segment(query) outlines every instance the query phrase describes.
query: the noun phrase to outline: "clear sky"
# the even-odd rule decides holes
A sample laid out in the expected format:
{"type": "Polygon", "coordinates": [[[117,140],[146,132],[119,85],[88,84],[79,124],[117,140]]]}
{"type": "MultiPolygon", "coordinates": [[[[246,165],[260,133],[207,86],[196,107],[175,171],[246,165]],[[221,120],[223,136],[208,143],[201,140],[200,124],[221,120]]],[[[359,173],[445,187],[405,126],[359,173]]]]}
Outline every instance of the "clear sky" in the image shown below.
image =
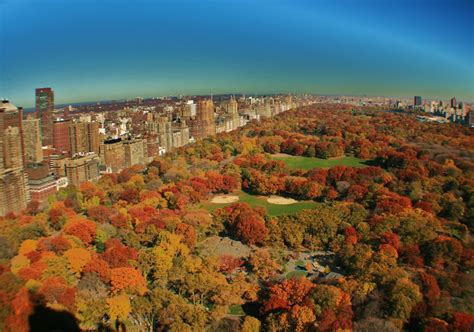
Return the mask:
{"type": "Polygon", "coordinates": [[[31,107],[34,103],[34,88],[48,86],[54,88],[57,103],[187,94],[307,92],[325,94],[360,94],[395,96],[452,97],[474,101],[474,0],[325,0],[193,0],[0,0],[0,97],[8,98],[19,106],[31,107]]]}

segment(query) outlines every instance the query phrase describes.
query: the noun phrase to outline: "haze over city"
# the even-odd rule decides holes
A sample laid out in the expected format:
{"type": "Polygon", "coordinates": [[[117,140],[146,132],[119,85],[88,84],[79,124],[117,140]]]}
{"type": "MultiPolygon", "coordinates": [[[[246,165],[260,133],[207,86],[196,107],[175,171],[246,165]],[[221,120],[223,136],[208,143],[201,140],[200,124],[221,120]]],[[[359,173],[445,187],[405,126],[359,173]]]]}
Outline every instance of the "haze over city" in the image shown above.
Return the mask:
{"type": "Polygon", "coordinates": [[[154,96],[232,93],[258,94],[281,93],[305,93],[375,95],[407,97],[417,94],[432,98],[449,98],[456,95],[460,100],[474,101],[474,13],[472,1],[370,1],[289,1],[285,0],[175,1],[116,1],[2,0],[0,4],[0,97],[8,98],[25,107],[34,106],[33,90],[39,86],[55,86],[58,104],[78,102],[154,96]]]}

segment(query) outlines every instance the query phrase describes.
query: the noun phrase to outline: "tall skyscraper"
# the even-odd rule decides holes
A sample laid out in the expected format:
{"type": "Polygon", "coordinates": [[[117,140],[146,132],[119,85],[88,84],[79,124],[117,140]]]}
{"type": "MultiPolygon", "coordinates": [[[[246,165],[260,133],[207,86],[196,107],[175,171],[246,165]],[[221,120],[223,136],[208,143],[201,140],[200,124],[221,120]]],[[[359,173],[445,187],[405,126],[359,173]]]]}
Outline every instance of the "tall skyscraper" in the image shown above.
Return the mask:
{"type": "Polygon", "coordinates": [[[43,153],[42,148],[41,135],[40,120],[33,118],[29,118],[23,121],[24,142],[25,150],[25,155],[26,163],[29,164],[31,163],[36,164],[43,162],[43,153]]]}
{"type": "Polygon", "coordinates": [[[8,101],[4,100],[0,105],[0,189],[0,215],[4,215],[10,212],[15,212],[20,211],[25,208],[30,199],[28,185],[27,176],[24,170],[25,160],[23,138],[22,115],[22,110],[16,107],[8,101]]]}
{"type": "Polygon", "coordinates": [[[69,144],[71,155],[79,153],[94,152],[98,155],[100,146],[99,131],[100,125],[96,122],[78,122],[69,124],[69,144]]]}
{"type": "Polygon", "coordinates": [[[457,108],[458,104],[457,106],[457,102],[456,97],[453,97],[452,99],[451,97],[450,104],[452,108],[457,108]]]}
{"type": "Polygon", "coordinates": [[[420,96],[414,96],[414,106],[421,106],[422,104],[422,97],[420,96]]]}
{"type": "Polygon", "coordinates": [[[69,127],[69,143],[71,155],[75,155],[75,154],[88,152],[87,149],[86,123],[77,122],[75,123],[71,123],[69,127]]]}
{"type": "Polygon", "coordinates": [[[43,145],[53,145],[53,123],[54,101],[54,91],[50,88],[36,88],[36,110],[37,118],[41,120],[41,125],[42,139],[43,145]]]}
{"type": "Polygon", "coordinates": [[[191,123],[191,131],[192,135],[195,139],[199,139],[204,138],[211,135],[215,135],[216,131],[216,127],[214,115],[214,104],[212,99],[200,99],[197,104],[197,113],[196,118],[191,123]]]}
{"type": "Polygon", "coordinates": [[[56,152],[62,153],[66,155],[70,155],[69,134],[69,126],[71,122],[70,120],[58,119],[53,122],[53,147],[58,151],[56,152]]]}
{"type": "Polygon", "coordinates": [[[233,95],[229,100],[227,108],[227,113],[231,116],[232,120],[232,126],[231,130],[237,129],[240,123],[240,119],[238,111],[238,103],[233,95]]]}

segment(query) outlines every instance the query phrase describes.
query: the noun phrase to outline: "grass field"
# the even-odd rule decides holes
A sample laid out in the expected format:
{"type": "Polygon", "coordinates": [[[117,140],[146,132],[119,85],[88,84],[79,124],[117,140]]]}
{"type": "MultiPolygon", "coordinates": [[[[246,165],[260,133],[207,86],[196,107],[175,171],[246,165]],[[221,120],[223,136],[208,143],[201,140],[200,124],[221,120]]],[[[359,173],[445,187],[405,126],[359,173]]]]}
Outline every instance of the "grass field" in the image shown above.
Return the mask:
{"type": "MultiPolygon", "coordinates": [[[[276,216],[286,214],[293,214],[305,209],[312,209],[318,206],[319,203],[311,201],[301,201],[293,204],[287,205],[283,205],[271,204],[267,202],[266,197],[263,197],[251,195],[242,191],[236,193],[239,197],[239,202],[243,202],[247,203],[252,206],[257,206],[264,207],[267,211],[268,215],[272,216],[276,216]]],[[[224,207],[230,204],[218,204],[209,202],[205,202],[202,206],[211,212],[216,209],[224,207]]]]}
{"type": "Polygon", "coordinates": [[[294,270],[296,271],[289,272],[286,276],[287,279],[298,278],[307,276],[308,273],[306,271],[294,270]]]}
{"type": "Polygon", "coordinates": [[[308,170],[316,167],[323,168],[329,168],[340,165],[344,166],[361,167],[366,167],[365,160],[351,156],[347,156],[335,158],[325,159],[288,155],[286,156],[279,155],[277,156],[273,156],[274,159],[281,160],[290,168],[308,170]]]}
{"type": "Polygon", "coordinates": [[[231,305],[228,313],[231,315],[235,315],[240,316],[245,315],[245,313],[241,305],[231,305]]]}

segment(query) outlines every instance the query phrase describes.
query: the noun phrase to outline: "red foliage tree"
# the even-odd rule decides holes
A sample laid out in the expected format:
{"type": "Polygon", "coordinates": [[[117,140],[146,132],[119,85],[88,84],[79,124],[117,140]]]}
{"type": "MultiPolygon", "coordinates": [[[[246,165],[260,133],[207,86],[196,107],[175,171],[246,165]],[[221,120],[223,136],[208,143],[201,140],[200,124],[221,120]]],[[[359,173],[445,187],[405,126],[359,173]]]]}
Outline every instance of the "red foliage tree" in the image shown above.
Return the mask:
{"type": "Polygon", "coordinates": [[[130,189],[126,189],[120,193],[119,197],[120,199],[132,204],[135,204],[139,202],[140,197],[140,193],[137,189],[133,188],[128,188],[130,189]]]}
{"type": "Polygon", "coordinates": [[[264,219],[259,215],[253,212],[251,213],[247,212],[240,215],[236,224],[235,229],[235,233],[237,237],[246,243],[253,244],[262,244],[268,235],[269,231],[265,225],[264,219]]]}
{"type": "Polygon", "coordinates": [[[368,193],[368,189],[362,185],[354,184],[349,187],[347,195],[348,198],[353,200],[355,201],[359,201],[363,200],[367,193],[368,193]]]}
{"type": "Polygon", "coordinates": [[[6,321],[7,328],[11,331],[26,332],[30,330],[29,327],[28,318],[33,311],[33,307],[30,300],[30,296],[29,291],[25,288],[21,288],[14,298],[11,303],[12,310],[11,314],[7,318],[7,323],[6,321]]]}
{"type": "Polygon", "coordinates": [[[186,245],[188,245],[188,247],[193,248],[195,244],[197,239],[197,235],[196,231],[193,226],[184,223],[180,223],[176,226],[175,233],[183,236],[183,240],[186,245]]]}
{"type": "Polygon", "coordinates": [[[448,332],[449,330],[449,325],[446,321],[436,318],[429,318],[424,325],[423,330],[425,332],[448,332]]]}
{"type": "Polygon", "coordinates": [[[393,247],[398,250],[398,249],[400,246],[400,239],[398,235],[392,232],[387,231],[387,232],[383,234],[382,241],[383,243],[391,245],[393,247]]]}
{"type": "Polygon", "coordinates": [[[66,234],[72,235],[77,237],[86,245],[90,244],[94,241],[96,233],[96,227],[95,223],[89,220],[81,218],[76,218],[69,221],[65,228],[66,234]]]}
{"type": "Polygon", "coordinates": [[[58,254],[62,254],[65,251],[71,248],[71,245],[68,239],[66,238],[61,234],[56,236],[42,239],[38,242],[38,250],[41,251],[52,251],[58,254]]]}
{"type": "Polygon", "coordinates": [[[427,273],[421,271],[420,276],[420,277],[422,284],[423,293],[428,301],[429,304],[433,304],[440,296],[441,295],[441,291],[438,285],[437,281],[435,277],[427,273]]]}
{"type": "Polygon", "coordinates": [[[129,260],[136,260],[138,256],[137,252],[134,248],[130,248],[122,244],[119,240],[115,239],[110,239],[105,242],[106,250],[101,256],[104,261],[108,263],[111,268],[126,267],[130,266],[129,260]]]}
{"type": "Polygon", "coordinates": [[[106,283],[108,283],[110,280],[111,275],[111,271],[109,266],[107,262],[96,255],[94,255],[88,264],[86,264],[83,270],[83,273],[96,273],[100,278],[100,279],[106,283]]]}
{"type": "Polygon", "coordinates": [[[472,332],[472,331],[474,327],[474,316],[471,315],[467,313],[461,312],[454,312],[452,316],[451,324],[450,325],[451,331],[462,332],[472,332]]]}
{"type": "Polygon", "coordinates": [[[68,287],[66,283],[62,277],[51,277],[44,281],[40,289],[39,288],[39,293],[44,295],[46,301],[51,304],[58,303],[63,305],[71,311],[74,309],[75,297],[75,289],[71,287],[68,287]]]}
{"type": "Polygon", "coordinates": [[[111,270],[111,278],[112,290],[117,291],[128,289],[136,292],[140,295],[143,295],[146,291],[146,281],[141,272],[135,268],[127,267],[122,267],[120,268],[116,268],[111,270]]]}
{"type": "Polygon", "coordinates": [[[399,248],[399,254],[402,259],[402,261],[408,264],[412,265],[416,267],[422,267],[424,264],[424,260],[422,256],[418,245],[414,244],[415,245],[404,245],[399,248]]]}
{"type": "Polygon", "coordinates": [[[116,212],[110,216],[110,220],[112,225],[118,228],[126,229],[130,227],[129,226],[128,220],[126,216],[119,212],[116,212]]]}
{"type": "Polygon", "coordinates": [[[303,304],[304,299],[315,286],[312,282],[305,278],[293,278],[274,285],[270,287],[269,292],[268,300],[265,301],[261,310],[265,313],[278,309],[285,309],[297,304],[303,304]]]}
{"type": "Polygon", "coordinates": [[[238,258],[231,255],[221,255],[219,259],[219,270],[227,274],[231,274],[234,270],[242,266],[244,262],[243,260],[238,258]]]}
{"type": "Polygon", "coordinates": [[[345,243],[348,244],[356,244],[358,240],[358,236],[357,232],[355,228],[351,226],[349,226],[344,229],[345,243]]]}
{"type": "Polygon", "coordinates": [[[94,206],[89,208],[87,211],[87,215],[92,219],[99,222],[99,223],[103,223],[108,222],[110,217],[113,213],[113,210],[104,205],[97,205],[99,206],[94,206]]]}

